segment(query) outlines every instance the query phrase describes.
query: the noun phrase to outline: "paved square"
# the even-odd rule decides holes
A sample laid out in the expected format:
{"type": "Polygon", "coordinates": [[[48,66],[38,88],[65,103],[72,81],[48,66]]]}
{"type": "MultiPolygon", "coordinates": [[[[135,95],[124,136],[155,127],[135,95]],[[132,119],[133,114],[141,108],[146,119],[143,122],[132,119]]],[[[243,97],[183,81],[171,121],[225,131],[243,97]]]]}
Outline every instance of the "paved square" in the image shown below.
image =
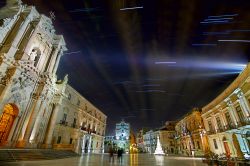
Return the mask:
{"type": "Polygon", "coordinates": [[[80,157],[76,157],[63,159],[53,160],[28,161],[24,161],[8,163],[6,164],[5,162],[4,166],[58,166],[120,166],[118,165],[127,166],[165,166],[165,165],[172,166],[203,166],[208,165],[203,163],[202,164],[202,160],[197,158],[180,157],[162,156],[158,156],[147,154],[127,154],[123,156],[122,161],[119,161],[115,155],[113,162],[112,160],[111,162],[108,154],[92,154],[90,155],[84,155],[80,157]]]}

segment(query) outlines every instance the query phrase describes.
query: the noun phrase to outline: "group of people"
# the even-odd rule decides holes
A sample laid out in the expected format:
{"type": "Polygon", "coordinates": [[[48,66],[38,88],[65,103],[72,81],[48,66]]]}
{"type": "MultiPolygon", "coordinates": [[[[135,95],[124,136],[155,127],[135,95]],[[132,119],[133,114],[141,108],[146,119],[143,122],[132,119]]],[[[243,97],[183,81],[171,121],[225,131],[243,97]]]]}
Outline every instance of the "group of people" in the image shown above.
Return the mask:
{"type": "MultiPolygon", "coordinates": [[[[122,162],[123,149],[121,148],[120,147],[117,151],[117,158],[119,162],[122,162]]],[[[114,162],[114,157],[115,151],[111,146],[109,150],[110,162],[114,162]]]]}

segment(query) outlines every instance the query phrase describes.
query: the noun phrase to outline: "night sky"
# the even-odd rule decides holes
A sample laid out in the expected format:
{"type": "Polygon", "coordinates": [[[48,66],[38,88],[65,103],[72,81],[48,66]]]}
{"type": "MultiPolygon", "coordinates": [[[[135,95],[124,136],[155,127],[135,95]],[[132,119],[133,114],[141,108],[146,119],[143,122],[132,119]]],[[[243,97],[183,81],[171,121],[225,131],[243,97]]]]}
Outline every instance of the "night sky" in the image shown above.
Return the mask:
{"type": "Polygon", "coordinates": [[[49,15],[50,11],[54,12],[56,18],[54,24],[57,34],[63,34],[67,45],[68,50],[62,58],[58,72],[59,78],[63,78],[65,74],[69,74],[69,83],[78,91],[108,116],[107,125],[107,135],[114,133],[114,124],[123,118],[131,124],[132,130],[136,131],[142,127],[154,128],[161,126],[166,120],[177,120],[194,107],[201,107],[207,104],[220,93],[230,84],[249,61],[250,31],[250,4],[249,0],[159,0],[147,0],[141,1],[127,0],[28,0],[22,0],[27,4],[36,6],[39,12],[49,15]],[[123,9],[137,7],[137,9],[123,9]]]}

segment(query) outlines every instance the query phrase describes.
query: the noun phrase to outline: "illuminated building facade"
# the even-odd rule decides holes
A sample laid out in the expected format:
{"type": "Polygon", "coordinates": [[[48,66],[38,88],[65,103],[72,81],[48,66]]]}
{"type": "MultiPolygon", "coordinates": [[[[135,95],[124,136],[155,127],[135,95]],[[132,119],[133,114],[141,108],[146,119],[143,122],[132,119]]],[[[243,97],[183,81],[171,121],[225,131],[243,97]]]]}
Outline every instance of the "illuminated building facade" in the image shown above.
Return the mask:
{"type": "Polygon", "coordinates": [[[207,132],[211,151],[216,154],[220,156],[234,157],[241,158],[249,158],[250,152],[250,107],[249,103],[250,99],[250,66],[249,63],[244,70],[224,91],[211,102],[209,104],[202,108],[202,115],[207,132]]]}
{"type": "Polygon", "coordinates": [[[104,137],[106,126],[106,115],[105,115],[69,85],[66,85],[65,91],[63,94],[59,110],[57,117],[55,121],[56,123],[55,128],[53,134],[52,143],[54,149],[68,149],[76,151],[78,153],[102,153],[104,149],[104,137]]]}
{"type": "Polygon", "coordinates": [[[176,139],[175,145],[176,143],[176,152],[174,153],[190,156],[204,156],[207,151],[209,150],[209,146],[207,140],[206,132],[204,128],[203,121],[201,115],[201,110],[197,108],[194,108],[191,112],[184,116],[182,119],[178,121],[175,127],[176,132],[175,141],[176,139]]]}
{"type": "Polygon", "coordinates": [[[144,142],[143,136],[146,132],[148,130],[142,129],[140,130],[139,131],[136,136],[136,141],[139,153],[140,152],[146,152],[144,142]]]}
{"type": "Polygon", "coordinates": [[[154,152],[156,148],[157,139],[158,131],[156,131],[150,130],[146,132],[143,136],[145,151],[148,153],[154,153],[154,152]]]}
{"type": "Polygon", "coordinates": [[[116,135],[115,135],[117,147],[120,148],[124,149],[125,151],[129,151],[130,141],[129,142],[130,138],[130,124],[125,122],[123,119],[121,122],[116,124],[116,128],[115,131],[116,135]]]}
{"type": "Polygon", "coordinates": [[[0,10],[0,17],[1,21],[0,28],[0,147],[37,148],[67,148],[78,152],[83,150],[77,150],[87,147],[97,153],[102,147],[103,137],[106,126],[106,116],[97,109],[67,84],[68,80],[66,75],[63,81],[57,80],[56,72],[63,52],[67,50],[63,36],[55,34],[55,30],[52,24],[52,19],[43,15],[38,13],[34,6],[27,6],[18,1],[10,6],[6,6],[0,10]],[[69,93],[77,97],[67,102],[66,99],[69,93]],[[86,146],[86,140],[90,141],[86,146]],[[67,113],[66,117],[64,113],[67,113]]]}
{"type": "Polygon", "coordinates": [[[172,121],[167,121],[163,127],[158,130],[159,134],[159,138],[162,148],[166,155],[167,154],[173,154],[175,151],[175,126],[176,122],[172,121]]]}

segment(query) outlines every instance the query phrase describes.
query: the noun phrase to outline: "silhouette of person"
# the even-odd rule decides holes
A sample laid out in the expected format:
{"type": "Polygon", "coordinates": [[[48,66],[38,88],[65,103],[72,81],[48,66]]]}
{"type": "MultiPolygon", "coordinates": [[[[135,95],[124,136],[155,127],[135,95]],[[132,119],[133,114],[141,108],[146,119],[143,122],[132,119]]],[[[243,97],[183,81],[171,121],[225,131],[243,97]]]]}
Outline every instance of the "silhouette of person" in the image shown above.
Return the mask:
{"type": "Polygon", "coordinates": [[[114,162],[114,151],[112,147],[110,147],[109,150],[109,160],[110,162],[114,162]]]}
{"type": "Polygon", "coordinates": [[[122,158],[123,150],[122,148],[119,148],[117,152],[118,161],[121,163],[122,162],[122,158]]]}

